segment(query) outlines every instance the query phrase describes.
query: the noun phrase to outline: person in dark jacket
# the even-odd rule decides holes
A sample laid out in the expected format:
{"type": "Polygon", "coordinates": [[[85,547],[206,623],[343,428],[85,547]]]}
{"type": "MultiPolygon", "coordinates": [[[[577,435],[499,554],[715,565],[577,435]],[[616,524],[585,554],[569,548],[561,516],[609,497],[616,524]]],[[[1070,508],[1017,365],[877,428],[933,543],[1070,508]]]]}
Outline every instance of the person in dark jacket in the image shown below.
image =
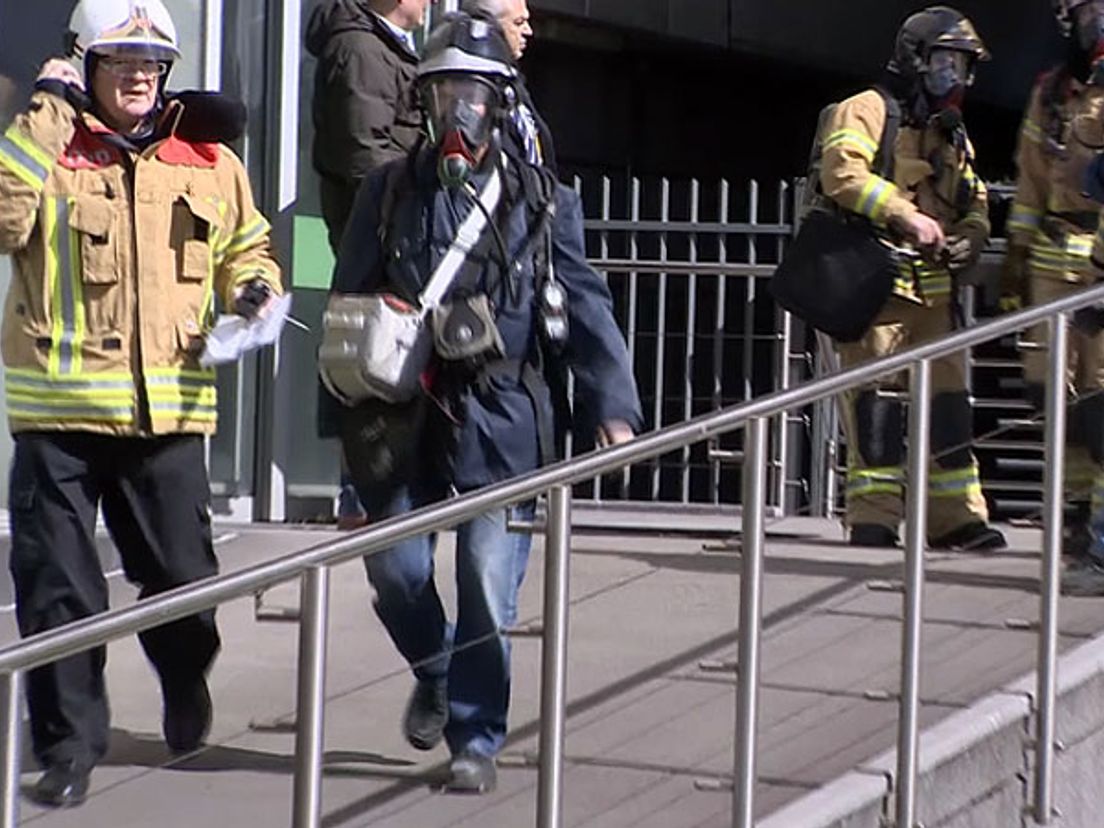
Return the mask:
{"type": "MultiPolygon", "coordinates": [[[[513,137],[521,143],[522,154],[529,163],[543,165],[555,175],[557,170],[554,146],[550,129],[538,112],[526,85],[520,75],[515,88],[518,95],[509,112],[510,127],[506,132],[507,137],[513,137]]],[[[464,0],[460,10],[475,17],[484,16],[494,21],[503,33],[515,62],[522,58],[529,38],[534,34],[530,21],[530,15],[526,0],[464,0]]]]}
{"type": "Polygon", "coordinates": [[[318,60],[312,108],[315,136],[311,161],[320,178],[321,207],[332,247],[336,253],[359,183],[369,172],[411,150],[421,131],[421,116],[411,91],[418,59],[412,33],[424,25],[427,7],[437,0],[322,0],[313,11],[307,27],[306,48],[318,60]]]}
{"type": "MultiPolygon", "coordinates": [[[[548,439],[554,403],[539,370],[546,359],[569,364],[575,378],[575,432],[594,434],[602,445],[630,440],[643,419],[625,342],[614,320],[609,289],[585,261],[580,201],[575,193],[518,156],[516,146],[499,138],[508,116],[509,89],[516,77],[508,45],[492,23],[456,13],[432,34],[419,67],[418,90],[425,106],[432,143],[370,174],[359,192],[335,267],[333,294],[391,294],[413,305],[451,260],[459,268],[432,313],[437,355],[425,377],[426,420],[400,478],[364,485],[362,464],[350,466],[371,519],[386,518],[533,470],[555,456],[548,439]],[[560,316],[548,300],[558,290],[560,316]],[[491,331],[489,336],[472,337],[474,330],[491,331]]],[[[481,793],[495,787],[495,757],[505,741],[509,692],[509,643],[503,632],[516,620],[517,596],[529,554],[530,536],[508,532],[508,521],[533,517],[533,503],[494,509],[457,527],[457,618],[449,625],[433,579],[435,536],[416,537],[365,559],[379,617],[416,676],[416,685],[402,725],[411,745],[428,751],[445,738],[452,756],[447,789],[481,793]]]]}
{"type": "MultiPolygon", "coordinates": [[[[313,11],[307,27],[306,47],[317,59],[313,105],[314,138],[313,165],[319,175],[321,208],[331,248],[336,254],[357,190],[366,174],[412,149],[421,132],[421,115],[412,93],[417,57],[413,32],[424,25],[427,7],[437,0],[321,0],[313,11]]],[[[367,521],[348,475],[343,458],[337,517],[338,529],[356,529],[367,521]]],[[[327,400],[320,400],[319,431],[321,437],[334,437],[327,400]]]]}

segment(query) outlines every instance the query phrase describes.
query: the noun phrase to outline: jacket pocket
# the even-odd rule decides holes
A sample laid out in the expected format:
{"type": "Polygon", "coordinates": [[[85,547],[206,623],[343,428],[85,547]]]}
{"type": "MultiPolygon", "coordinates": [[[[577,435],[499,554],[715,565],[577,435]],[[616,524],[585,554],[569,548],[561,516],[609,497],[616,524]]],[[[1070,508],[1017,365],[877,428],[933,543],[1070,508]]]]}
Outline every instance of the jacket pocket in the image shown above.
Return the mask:
{"type": "Polygon", "coordinates": [[[77,196],[71,212],[69,222],[79,239],[80,267],[83,282],[90,284],[113,284],[118,282],[120,277],[117,254],[116,212],[106,200],[93,197],[77,196]]]}
{"type": "Polygon", "coordinates": [[[174,205],[173,216],[172,239],[176,254],[176,271],[178,280],[189,282],[203,282],[211,276],[213,269],[213,248],[220,224],[220,218],[216,207],[191,194],[181,194],[174,205]]]}

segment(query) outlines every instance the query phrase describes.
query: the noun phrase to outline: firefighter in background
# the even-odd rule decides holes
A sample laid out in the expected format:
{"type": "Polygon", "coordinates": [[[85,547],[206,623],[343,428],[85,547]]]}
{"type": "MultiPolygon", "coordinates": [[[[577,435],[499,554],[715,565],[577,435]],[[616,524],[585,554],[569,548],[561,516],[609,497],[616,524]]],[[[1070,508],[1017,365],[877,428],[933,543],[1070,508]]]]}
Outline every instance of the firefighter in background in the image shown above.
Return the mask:
{"type": "MultiPolygon", "coordinates": [[[[1008,224],[1009,247],[1002,274],[1002,308],[1012,311],[1028,303],[1042,304],[1067,295],[1098,279],[1090,260],[1099,221],[1099,205],[1084,195],[1086,169],[1104,144],[1104,75],[1099,60],[1104,54],[1104,2],[1084,0],[1053,0],[1054,10],[1068,49],[1064,61],[1041,75],[1034,87],[1020,132],[1016,159],[1018,171],[1016,194],[1008,224]]],[[[1070,392],[1073,397],[1067,414],[1066,491],[1068,514],[1063,546],[1068,561],[1062,584],[1067,593],[1104,594],[1104,541],[1095,555],[1089,512],[1104,512],[1104,374],[1104,334],[1074,326],[1070,333],[1070,392]]],[[[1046,348],[1025,351],[1023,359],[1028,398],[1042,411],[1048,368],[1046,348]]],[[[1049,332],[1045,323],[1030,331],[1028,339],[1045,346],[1049,332]]]]}
{"type": "MultiPolygon", "coordinates": [[[[242,163],[211,134],[204,140],[182,137],[186,106],[163,95],[165,79],[179,53],[173,21],[160,0],[81,0],[72,12],[70,41],[82,67],[59,58],[47,61],[39,75],[28,107],[0,137],[0,252],[12,256],[13,276],[4,308],[2,341],[8,419],[15,441],[9,501],[12,541],[10,560],[21,636],[29,636],[108,609],[108,592],[95,541],[98,508],[121,557],[124,570],[143,598],[217,573],[210,521],[204,438],[217,427],[215,373],[197,363],[215,314],[215,299],[246,317],[255,316],[280,288],[280,272],[269,251],[269,224],[256,210],[242,163]]],[[[45,771],[29,793],[47,806],[76,806],[86,797],[91,769],[108,749],[109,713],[104,684],[104,646],[29,671],[27,689],[34,754],[45,771]]],[[[139,639],[161,682],[165,742],[177,754],[197,749],[210,727],[212,709],[205,675],[220,645],[213,609],[142,632],[139,639]]]]}
{"type": "MultiPolygon", "coordinates": [[[[859,213],[903,240],[919,257],[903,261],[893,294],[865,337],[857,343],[837,343],[844,367],[945,335],[955,327],[956,276],[974,266],[988,237],[987,194],[975,172],[973,150],[963,125],[961,108],[966,88],[972,83],[976,63],[990,56],[970,21],[950,7],[934,6],[910,16],[898,31],[894,53],[879,90],[869,89],[838,104],[824,134],[820,183],[822,194],[844,209],[859,213]],[[871,171],[887,120],[887,97],[900,106],[900,130],[895,140],[893,181],[871,171]]],[[[972,413],[967,390],[965,353],[934,359],[928,524],[929,544],[934,548],[996,549],[1006,545],[1002,534],[990,526],[976,461],[971,451],[972,413]]],[[[891,547],[898,545],[898,527],[903,516],[904,466],[903,433],[905,410],[902,402],[879,393],[878,384],[844,394],[842,408],[848,443],[846,519],[853,545],[891,547]]],[[[896,379],[882,381],[881,387],[908,388],[896,379]]]]}

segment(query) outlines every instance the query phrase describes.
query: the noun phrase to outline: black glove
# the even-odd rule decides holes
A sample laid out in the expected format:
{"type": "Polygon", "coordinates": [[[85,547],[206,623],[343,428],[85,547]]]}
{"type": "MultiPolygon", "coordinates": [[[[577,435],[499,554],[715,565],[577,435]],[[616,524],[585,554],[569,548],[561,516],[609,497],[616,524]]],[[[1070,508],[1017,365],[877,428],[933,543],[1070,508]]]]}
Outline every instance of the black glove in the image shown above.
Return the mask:
{"type": "Polygon", "coordinates": [[[268,283],[259,278],[255,278],[236,289],[236,295],[233,302],[233,312],[247,319],[255,318],[259,311],[272,296],[272,290],[268,283]]]}
{"type": "Polygon", "coordinates": [[[35,82],[35,90],[46,92],[66,101],[79,113],[91,108],[91,99],[88,94],[73,84],[64,81],[58,78],[42,78],[35,82]]]}
{"type": "MultiPolygon", "coordinates": [[[[971,222],[956,226],[947,237],[944,252],[946,265],[953,275],[960,277],[976,265],[988,239],[988,231],[985,226],[971,222]]],[[[968,284],[971,282],[959,278],[959,284],[968,284]]]]}

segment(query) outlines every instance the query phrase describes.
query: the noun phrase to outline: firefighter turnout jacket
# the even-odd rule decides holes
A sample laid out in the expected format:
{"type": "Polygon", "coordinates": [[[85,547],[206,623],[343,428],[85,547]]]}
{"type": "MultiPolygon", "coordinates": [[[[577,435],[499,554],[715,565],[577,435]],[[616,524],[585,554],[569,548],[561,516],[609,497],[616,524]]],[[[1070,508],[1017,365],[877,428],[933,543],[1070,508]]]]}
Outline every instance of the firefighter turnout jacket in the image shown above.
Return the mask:
{"type": "Polygon", "coordinates": [[[197,360],[214,319],[216,296],[230,308],[235,286],[259,277],[280,293],[280,271],[269,250],[269,224],[254,205],[244,167],[223,144],[189,142],[174,134],[181,104],[170,102],[160,120],[162,136],[138,153],[89,113],[78,114],[64,99],[41,89],[0,138],[0,253],[12,254],[13,275],[4,310],[2,342],[9,423],[12,431],[84,431],[115,435],[214,433],[216,425],[215,370],[201,368],[197,360]]]}
{"type": "MultiPolygon", "coordinates": [[[[823,194],[845,209],[864,215],[882,228],[919,211],[939,221],[946,234],[961,232],[971,224],[989,231],[987,190],[974,170],[974,150],[962,127],[949,132],[934,122],[921,129],[903,123],[895,140],[892,182],[872,172],[887,118],[884,98],[872,88],[841,102],[829,118],[824,135],[820,184],[823,194]]],[[[902,298],[927,305],[946,304],[953,287],[950,272],[942,264],[903,259],[893,293],[902,298]]]]}
{"type": "Polygon", "coordinates": [[[1018,174],[1016,195],[1008,223],[1009,244],[1029,248],[1029,267],[1034,275],[1070,282],[1092,281],[1090,258],[1097,235],[1099,206],[1083,194],[1085,171],[1097,152],[1104,126],[1104,87],[1080,83],[1061,68],[1042,74],[1033,89],[1020,131],[1016,158],[1018,174]]]}

